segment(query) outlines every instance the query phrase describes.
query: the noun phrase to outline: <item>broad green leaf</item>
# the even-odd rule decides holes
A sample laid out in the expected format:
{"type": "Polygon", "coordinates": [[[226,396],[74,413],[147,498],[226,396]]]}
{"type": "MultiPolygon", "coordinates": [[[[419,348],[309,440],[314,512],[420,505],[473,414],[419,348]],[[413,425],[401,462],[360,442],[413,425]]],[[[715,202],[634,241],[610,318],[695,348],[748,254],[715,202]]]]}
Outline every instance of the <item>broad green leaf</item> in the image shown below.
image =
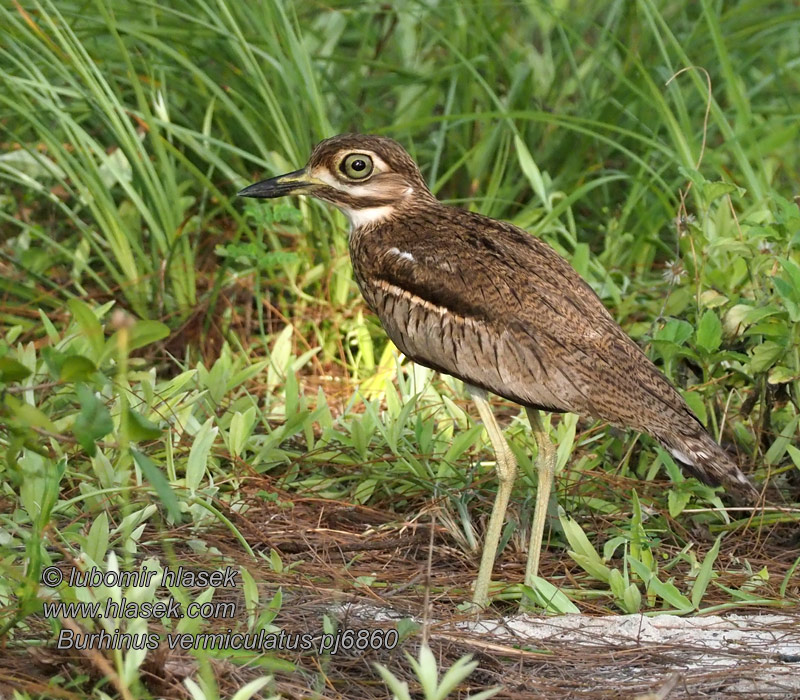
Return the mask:
{"type": "Polygon", "coordinates": [[[722,325],[716,313],[712,310],[708,308],[703,314],[698,325],[696,336],[697,345],[708,353],[714,352],[719,348],[722,338],[722,325]]]}
{"type": "Polygon", "coordinates": [[[139,320],[130,328],[129,337],[128,350],[132,351],[151,344],[169,336],[170,332],[169,327],[159,321],[149,320],[139,320]]]}
{"type": "Polygon", "coordinates": [[[706,308],[716,308],[723,305],[728,302],[728,297],[725,296],[717,291],[712,289],[704,290],[700,295],[700,303],[706,308]]]}
{"type": "Polygon", "coordinates": [[[292,338],[294,331],[293,325],[286,325],[278,335],[273,344],[269,357],[269,366],[267,370],[266,385],[267,392],[274,392],[277,387],[282,384],[291,359],[292,345],[292,338]]]}
{"type": "Polygon", "coordinates": [[[786,349],[781,345],[772,341],[766,341],[761,344],[753,348],[750,364],[750,371],[755,374],[768,370],[783,354],[786,349]]]}
{"type": "Polygon", "coordinates": [[[597,580],[606,583],[611,570],[603,564],[598,562],[594,557],[584,555],[578,553],[573,550],[568,550],[568,555],[585,571],[591,576],[597,580]]]}
{"type": "Polygon", "coordinates": [[[624,592],[622,600],[624,605],[624,608],[628,613],[633,614],[637,612],[641,609],[642,600],[641,593],[635,584],[631,583],[627,587],[624,592]]]}
{"type": "Polygon", "coordinates": [[[800,321],[800,291],[795,288],[793,284],[775,276],[773,283],[778,294],[781,298],[788,313],[790,321],[794,323],[800,321]]]}
{"type": "Polygon", "coordinates": [[[611,571],[603,562],[600,556],[593,547],[579,524],[569,516],[559,513],[559,519],[571,549],[567,552],[587,573],[604,582],[608,582],[611,571]]]}
{"type": "Polygon", "coordinates": [[[213,415],[202,425],[195,436],[190,452],[187,463],[186,472],[186,487],[192,490],[196,490],[200,485],[204,477],[211,447],[218,432],[218,427],[213,426],[214,420],[213,415]]]}
{"type": "Polygon", "coordinates": [[[691,601],[679,591],[675,585],[671,582],[663,582],[655,575],[651,577],[648,586],[648,590],[653,592],[659,597],[678,611],[689,611],[694,607],[691,601]]]}
{"type": "Polygon", "coordinates": [[[716,181],[712,182],[706,181],[703,185],[703,191],[706,199],[709,203],[725,195],[735,193],[741,198],[746,194],[746,190],[733,184],[722,181],[716,181]]]}
{"type": "Polygon", "coordinates": [[[623,596],[626,584],[621,572],[617,569],[611,569],[608,581],[608,584],[613,596],[616,598],[620,598],[623,596]]]}
{"type": "Polygon", "coordinates": [[[6,167],[12,167],[36,181],[43,181],[62,180],[67,176],[56,162],[39,151],[26,148],[16,148],[0,154],[0,164],[6,167]]]}
{"type": "Polygon", "coordinates": [[[367,479],[362,479],[359,483],[353,496],[354,501],[359,504],[363,504],[369,501],[378,483],[378,480],[373,478],[369,478],[367,479]]]}
{"type": "Polygon", "coordinates": [[[696,391],[691,391],[679,389],[679,391],[690,408],[703,424],[706,424],[708,419],[706,406],[700,393],[696,391]]]}
{"type": "Polygon", "coordinates": [[[94,363],[87,357],[80,355],[70,355],[64,359],[60,366],[59,377],[62,381],[87,381],[97,369],[94,363]]]}
{"type": "Polygon", "coordinates": [[[411,700],[411,696],[409,691],[408,682],[402,681],[389,671],[386,667],[379,663],[375,663],[374,667],[378,672],[382,679],[389,689],[393,696],[394,700],[411,700]]]}
{"type": "Polygon", "coordinates": [[[579,609],[567,596],[564,592],[545,579],[537,576],[534,581],[534,586],[530,587],[522,586],[523,594],[531,598],[537,606],[555,614],[576,614],[581,613],[579,609]]]}
{"type": "MultiPolygon", "coordinates": [[[[261,691],[266,686],[272,682],[272,678],[268,676],[262,676],[251,681],[246,684],[235,693],[231,698],[231,700],[249,700],[261,691]]],[[[273,696],[267,700],[277,700],[277,696],[273,696]]]]}
{"type": "Polygon", "coordinates": [[[284,566],[279,554],[277,550],[273,548],[270,551],[270,565],[273,571],[280,574],[284,571],[284,566]]]}
{"type": "Polygon", "coordinates": [[[0,382],[8,383],[20,381],[30,375],[31,371],[19,362],[11,358],[5,356],[0,358],[0,382]]]}
{"type": "Polygon", "coordinates": [[[780,263],[790,282],[795,294],[794,299],[800,302],[800,265],[788,258],[780,258],[780,263]]]}
{"type": "Polygon", "coordinates": [[[68,301],[67,305],[76,322],[81,330],[83,335],[88,341],[94,358],[98,359],[102,354],[104,342],[104,336],[102,327],[94,312],[87,304],[79,299],[73,298],[68,301]]]}
{"type": "Polygon", "coordinates": [[[90,528],[86,544],[86,553],[95,563],[104,561],[108,547],[109,541],[109,524],[107,512],[103,511],[94,519],[90,528]]]}
{"type": "Polygon", "coordinates": [[[791,457],[792,461],[797,468],[800,469],[800,449],[792,445],[787,445],[787,451],[791,457]]]}
{"type": "Polygon", "coordinates": [[[692,587],[691,596],[691,601],[694,608],[698,610],[708,585],[713,575],[713,566],[719,552],[722,535],[719,535],[714,544],[705,557],[692,587]]]}
{"type": "Polygon", "coordinates": [[[169,482],[163,473],[148,456],[131,447],[131,452],[144,477],[153,487],[170,518],[175,523],[180,523],[182,518],[179,501],[169,482]]]}
{"type": "Polygon", "coordinates": [[[645,585],[647,586],[654,577],[653,571],[641,561],[630,555],[626,555],[626,559],[628,564],[632,570],[645,585]]]}
{"type": "Polygon", "coordinates": [[[76,439],[90,456],[94,456],[96,449],[95,441],[110,433],[113,429],[113,422],[110,414],[104,403],[97,397],[93,391],[84,384],[77,383],[75,389],[81,408],[79,414],[74,423],[72,429],[76,439]]]}
{"type": "Polygon", "coordinates": [[[784,366],[775,366],[770,371],[768,375],[768,384],[780,384],[793,381],[800,376],[797,372],[790,369],[784,366]]]}
{"type": "Polygon", "coordinates": [[[52,433],[57,433],[58,431],[56,427],[47,415],[37,408],[11,394],[4,395],[4,401],[24,427],[37,427],[52,433]]]}
{"type": "Polygon", "coordinates": [[[653,336],[654,340],[661,340],[673,342],[677,345],[682,345],[691,337],[694,331],[693,327],[688,322],[677,319],[670,319],[664,326],[656,330],[653,336]]]}
{"type": "Polygon", "coordinates": [[[767,451],[764,460],[768,465],[777,464],[786,452],[788,446],[796,441],[796,430],[800,420],[800,416],[795,416],[793,419],[789,420],[782,430],[780,434],[774,441],[767,451]]]}
{"type": "Polygon", "coordinates": [[[40,308],[38,311],[39,317],[50,341],[52,344],[58,343],[60,339],[60,334],[44,311],[40,308]]]}
{"type": "MultiPolygon", "coordinates": [[[[434,656],[427,644],[423,644],[419,650],[419,660],[417,661],[407,655],[409,662],[413,668],[422,688],[424,697],[437,699],[436,689],[438,678],[438,672],[434,656]]],[[[469,675],[474,668],[473,668],[465,675],[469,675]]],[[[459,680],[463,680],[464,676],[459,680]]]]}
{"type": "Polygon", "coordinates": [[[674,518],[678,516],[681,513],[688,503],[691,497],[691,493],[683,489],[679,490],[673,489],[668,490],[668,505],[670,516],[674,518]]]}
{"type": "Polygon", "coordinates": [[[162,432],[161,428],[142,415],[132,409],[128,409],[126,415],[128,435],[129,439],[135,442],[139,442],[149,440],[154,440],[160,437],[162,432]]]}
{"type": "Polygon", "coordinates": [[[67,355],[51,346],[46,346],[41,349],[40,354],[52,376],[55,379],[59,379],[62,365],[65,360],[67,355]]]}
{"type": "Polygon", "coordinates": [[[552,207],[548,199],[544,180],[541,171],[523,140],[519,136],[515,134],[514,138],[515,150],[521,170],[527,179],[536,195],[539,197],[543,206],[548,210],[552,207]]]}
{"type": "Polygon", "coordinates": [[[251,406],[246,411],[242,412],[236,411],[232,416],[228,433],[228,448],[233,457],[238,457],[244,448],[245,444],[251,433],[255,420],[255,407],[251,406]]]}

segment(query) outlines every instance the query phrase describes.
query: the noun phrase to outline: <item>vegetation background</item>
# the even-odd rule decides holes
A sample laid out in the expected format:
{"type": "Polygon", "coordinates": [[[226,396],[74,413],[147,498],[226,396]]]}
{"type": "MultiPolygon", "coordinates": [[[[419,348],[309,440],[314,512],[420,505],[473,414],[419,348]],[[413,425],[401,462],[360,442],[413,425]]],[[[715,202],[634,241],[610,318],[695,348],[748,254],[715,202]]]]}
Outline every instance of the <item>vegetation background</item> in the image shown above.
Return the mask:
{"type": "MultiPolygon", "coordinates": [[[[567,680],[547,648],[520,658],[513,649],[480,647],[481,635],[431,635],[429,642],[444,667],[471,651],[479,661],[458,661],[437,695],[429,683],[437,664],[420,646],[419,618],[428,595],[434,619],[452,620],[468,596],[495,484],[485,437],[459,385],[400,359],[359,297],[350,268],[344,219],[316,202],[249,203],[234,196],[248,182],[301,167],[316,140],[345,130],[388,134],[410,149],[434,193],[448,202],[513,222],[550,243],[590,282],[619,322],[678,386],[700,418],[782,509],[719,511],[725,495],[687,478],[650,439],[564,415],[549,422],[561,459],[540,588],[519,587],[534,486],[526,425],[516,407],[497,402],[523,468],[496,569],[496,614],[512,613],[519,601],[555,612],[677,614],[776,607],[793,610],[798,602],[796,504],[800,482],[800,210],[797,199],[800,153],[800,9],[795,2],[641,0],[493,2],[415,0],[381,3],[190,0],[12,0],[0,6],[0,633],[0,676],[19,698],[403,697],[402,681],[428,698],[501,687],[502,697],[618,697],[619,686],[597,678],[598,656],[567,680]],[[61,628],[89,631],[333,633],[355,627],[385,632],[383,648],[331,653],[141,650],[57,651],[52,643],[61,628]],[[67,568],[241,567],[237,589],[44,587],[41,572],[51,564],[67,568]],[[88,602],[126,595],[131,600],[236,601],[235,618],[137,620],[43,615],[43,601],[88,602]],[[349,602],[393,608],[399,615],[348,619],[349,602]]],[[[709,680],[689,677],[683,689],[707,690],[709,680]]]]}

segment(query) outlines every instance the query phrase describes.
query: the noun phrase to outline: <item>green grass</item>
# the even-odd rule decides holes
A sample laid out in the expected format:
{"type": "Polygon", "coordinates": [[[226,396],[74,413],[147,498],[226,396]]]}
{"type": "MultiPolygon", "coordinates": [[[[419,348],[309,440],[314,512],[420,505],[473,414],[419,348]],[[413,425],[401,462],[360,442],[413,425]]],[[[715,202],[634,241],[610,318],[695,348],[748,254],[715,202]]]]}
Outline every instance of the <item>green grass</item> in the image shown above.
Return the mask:
{"type": "MultiPolygon", "coordinates": [[[[338,600],[405,601],[401,609],[421,615],[427,586],[438,618],[450,618],[467,597],[496,483],[487,442],[458,382],[400,360],[354,286],[343,217],[314,201],[248,204],[233,196],[243,184],[300,167],[319,138],[350,130],[391,135],[410,149],[435,194],[448,202],[512,221],[552,244],[588,280],[620,323],[677,385],[700,418],[780,505],[797,503],[800,456],[800,209],[798,202],[800,119],[800,10],[789,3],[652,2],[334,4],[70,1],[9,3],[0,8],[0,397],[0,628],[9,666],[0,668],[23,698],[175,696],[178,686],[206,699],[269,692],[290,698],[298,686],[319,697],[382,697],[376,661],[396,672],[405,657],[384,648],[357,668],[334,656],[273,652],[261,656],[201,651],[187,674],[168,676],[157,654],[116,651],[63,661],[49,690],[47,665],[19,672],[26,649],[50,644],[65,623],[42,618],[45,567],[240,566],[242,614],[225,624],[250,631],[336,633],[338,600]],[[437,512],[432,573],[425,575],[431,513],[437,512]],[[238,672],[220,671],[223,656],[238,672]]],[[[719,512],[723,495],[690,479],[649,439],[570,417],[553,417],[548,426],[561,448],[542,583],[534,592],[519,587],[535,484],[527,425],[515,407],[497,403],[522,469],[495,576],[499,615],[524,597],[553,612],[679,614],[797,606],[793,511],[719,512]]],[[[134,621],[121,628],[190,634],[217,628],[200,620],[134,621]]],[[[61,600],[100,599],[123,592],[60,587],[61,600]]],[[[176,600],[225,599],[233,592],[175,588],[176,600]]],[[[419,642],[415,624],[385,623],[411,648],[419,642]]],[[[439,657],[453,664],[466,650],[438,644],[439,657]]],[[[83,630],[115,629],[115,621],[83,619],[83,630]]],[[[140,600],[162,598],[165,591],[137,590],[140,600]]],[[[485,670],[481,690],[504,681],[485,670]]]]}

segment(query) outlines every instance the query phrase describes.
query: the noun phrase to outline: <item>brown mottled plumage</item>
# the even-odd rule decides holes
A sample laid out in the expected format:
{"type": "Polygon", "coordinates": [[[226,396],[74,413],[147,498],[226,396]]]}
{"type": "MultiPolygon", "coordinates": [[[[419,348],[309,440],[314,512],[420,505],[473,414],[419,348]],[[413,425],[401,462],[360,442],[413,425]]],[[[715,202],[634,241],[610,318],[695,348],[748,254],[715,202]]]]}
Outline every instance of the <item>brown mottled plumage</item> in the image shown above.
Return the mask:
{"type": "Polygon", "coordinates": [[[310,194],[340,207],[351,219],[350,252],[359,289],[397,347],[414,361],[530,408],[591,416],[650,434],[692,473],[711,485],[722,483],[753,499],[758,493],[724,450],[712,439],[672,385],[616,323],[593,290],[562,257],[541,240],[508,223],[440,203],[429,191],[415,163],[401,146],[388,138],[351,134],[326,139],[315,148],[305,170],[253,185],[240,193],[246,196],[276,196],[290,192],[310,194]]]}

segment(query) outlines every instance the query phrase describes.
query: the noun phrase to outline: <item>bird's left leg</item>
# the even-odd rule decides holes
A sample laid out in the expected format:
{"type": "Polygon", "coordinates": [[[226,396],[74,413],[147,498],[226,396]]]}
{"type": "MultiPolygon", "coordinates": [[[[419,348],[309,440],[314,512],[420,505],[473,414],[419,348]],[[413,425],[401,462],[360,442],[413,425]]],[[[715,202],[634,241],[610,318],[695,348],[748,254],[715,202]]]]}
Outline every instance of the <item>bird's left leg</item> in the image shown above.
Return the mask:
{"type": "Polygon", "coordinates": [[[488,435],[496,456],[496,469],[498,477],[498,490],[484,541],[482,556],[473,596],[473,607],[484,608],[488,605],[488,592],[492,571],[503,526],[507,507],[517,472],[516,460],[511,451],[492,412],[484,390],[467,385],[467,389],[475,404],[488,435]]]}
{"type": "Polygon", "coordinates": [[[536,498],[524,584],[533,588],[535,578],[537,577],[548,503],[552,485],[554,480],[557,458],[556,448],[545,430],[538,409],[525,408],[537,444],[538,452],[536,460],[537,478],[538,482],[536,498]]]}

